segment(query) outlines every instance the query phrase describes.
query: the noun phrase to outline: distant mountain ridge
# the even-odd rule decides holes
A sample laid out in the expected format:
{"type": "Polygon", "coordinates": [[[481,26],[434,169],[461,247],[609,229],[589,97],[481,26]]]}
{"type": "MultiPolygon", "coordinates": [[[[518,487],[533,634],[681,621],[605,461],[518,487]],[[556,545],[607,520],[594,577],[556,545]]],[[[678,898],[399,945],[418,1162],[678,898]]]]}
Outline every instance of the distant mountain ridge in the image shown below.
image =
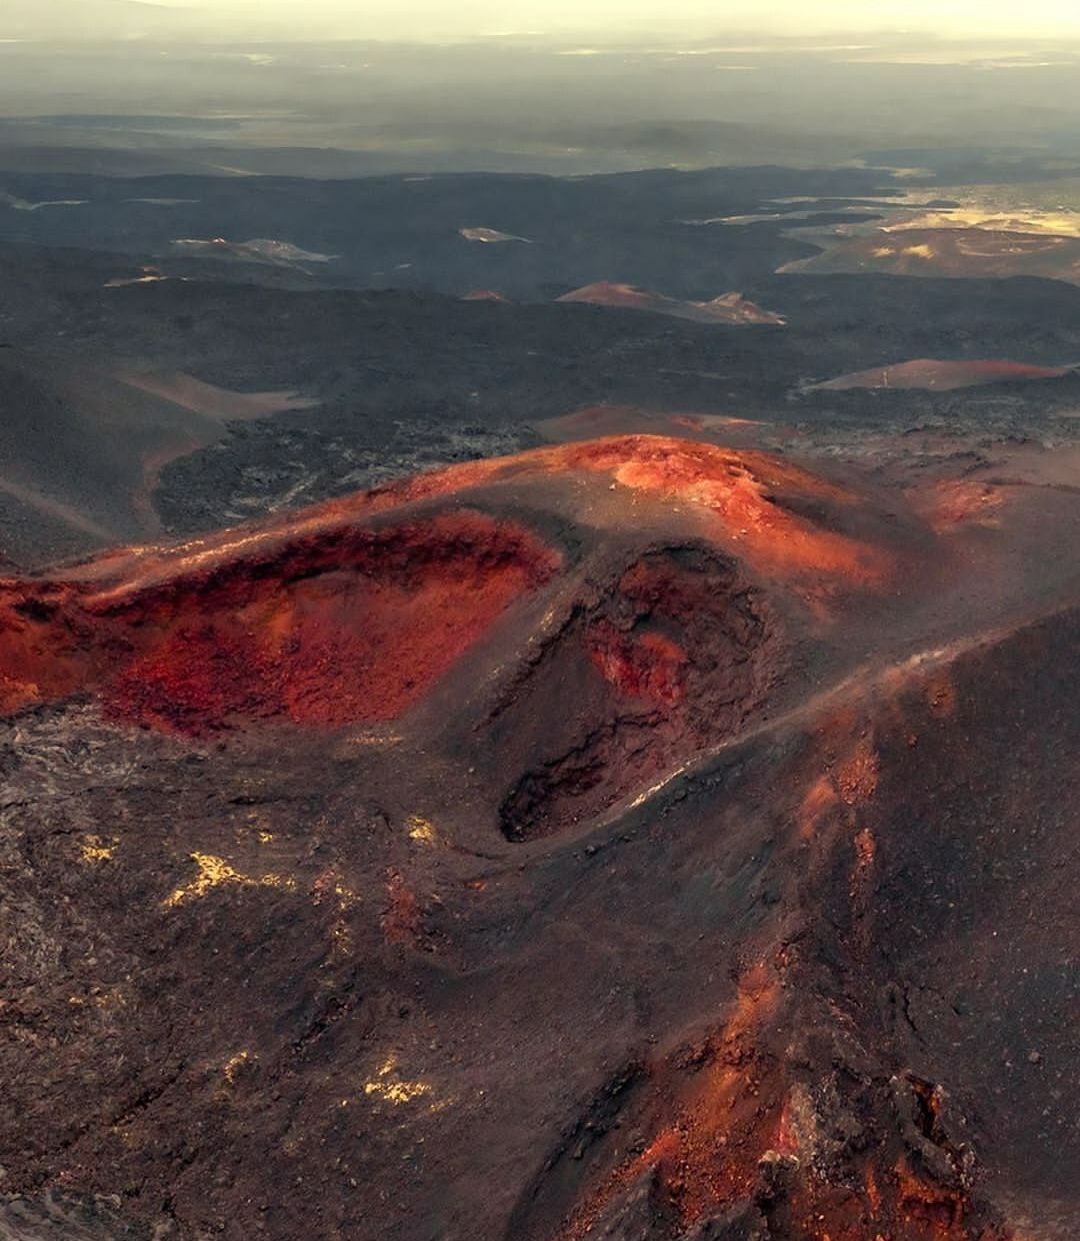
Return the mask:
{"type": "Polygon", "coordinates": [[[197,15],[190,9],[169,7],[138,0],[57,0],[44,4],[31,0],[6,0],[0,11],[0,39],[17,39],[58,41],[96,39],[134,39],[156,35],[186,32],[198,24],[197,15]]]}

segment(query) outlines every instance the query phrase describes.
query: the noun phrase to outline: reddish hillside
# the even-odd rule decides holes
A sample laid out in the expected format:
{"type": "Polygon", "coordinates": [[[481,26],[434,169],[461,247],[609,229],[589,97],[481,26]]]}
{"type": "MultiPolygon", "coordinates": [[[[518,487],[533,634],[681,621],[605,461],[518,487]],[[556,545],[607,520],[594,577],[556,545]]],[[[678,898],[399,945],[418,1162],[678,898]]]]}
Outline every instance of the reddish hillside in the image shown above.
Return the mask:
{"type": "Polygon", "coordinates": [[[468,301],[484,301],[507,304],[510,300],[499,292],[494,290],[484,289],[477,289],[470,292],[464,296],[463,300],[468,301]]]}
{"type": "Polygon", "coordinates": [[[945,391],[997,383],[1057,379],[1070,373],[1068,369],[1037,366],[1002,360],[955,360],[917,359],[842,376],[814,386],[823,390],[874,389],[920,389],[945,391]]]}
{"type": "MultiPolygon", "coordinates": [[[[393,718],[409,706],[489,630],[510,603],[550,581],[564,562],[564,552],[523,523],[461,507],[467,494],[482,503],[483,489],[530,486],[540,495],[580,477],[572,509],[603,503],[614,522],[640,499],[690,510],[695,534],[743,559],[754,571],[815,595],[823,588],[872,588],[889,573],[889,557],[880,549],[807,520],[777,500],[778,493],[843,508],[855,497],[777,459],[681,441],[639,435],[558,446],[513,458],[470,463],[224,535],[170,548],[133,550],[90,561],[60,578],[2,583],[0,646],[0,702],[8,710],[86,690],[100,691],[110,714],[194,733],[245,720],[276,719],[331,725],[393,718]],[[451,501],[452,507],[415,514],[409,506],[451,501]]],[[[581,636],[596,667],[622,687],[633,682],[647,698],[666,677],[674,683],[688,658],[666,639],[622,639],[616,618],[598,615],[581,636]]],[[[643,561],[619,587],[646,613],[679,597],[674,579],[652,586],[643,561]]],[[[705,624],[709,606],[685,600],[686,623],[705,624]]]]}
{"type": "Polygon", "coordinates": [[[604,281],[592,284],[564,295],[557,300],[568,303],[581,303],[647,311],[703,323],[719,323],[731,325],[783,325],[785,321],[782,317],[764,309],[745,299],[738,293],[728,293],[706,302],[682,301],[661,294],[638,289],[630,285],[604,281]]]}
{"type": "Polygon", "coordinates": [[[391,718],[402,711],[484,633],[512,600],[546,581],[559,566],[560,556],[523,528],[465,511],[382,530],[338,528],[316,543],[282,542],[271,554],[220,561],[207,571],[183,574],[145,588],[114,586],[106,594],[84,582],[7,583],[2,586],[3,631],[0,635],[3,701],[7,708],[88,689],[100,689],[109,714],[195,733],[245,719],[280,719],[331,725],[391,718]]]}

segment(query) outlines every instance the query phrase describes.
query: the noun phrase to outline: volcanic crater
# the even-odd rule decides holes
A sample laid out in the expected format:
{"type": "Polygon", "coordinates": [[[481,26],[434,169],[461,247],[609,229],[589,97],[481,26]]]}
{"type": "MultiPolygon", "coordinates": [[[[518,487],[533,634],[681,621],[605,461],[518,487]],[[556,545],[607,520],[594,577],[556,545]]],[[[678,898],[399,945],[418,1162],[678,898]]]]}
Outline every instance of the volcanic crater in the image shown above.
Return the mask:
{"type": "Polygon", "coordinates": [[[744,582],[735,563],[705,545],[684,544],[648,550],[584,600],[578,600],[566,621],[495,708],[492,735],[500,750],[545,756],[516,782],[500,806],[500,827],[510,841],[532,840],[595,815],[676,765],[681,758],[732,735],[761,706],[780,667],[782,642],[760,591],[744,582]],[[560,710],[560,702],[574,701],[573,711],[560,710]]]}
{"type": "MultiPolygon", "coordinates": [[[[275,720],[332,727],[398,718],[482,639],[516,601],[553,583],[566,569],[566,552],[525,517],[498,515],[513,491],[560,513],[563,529],[598,547],[597,526],[636,525],[646,545],[607,584],[590,583],[593,601],[574,600],[572,622],[547,649],[549,659],[565,665],[551,680],[560,692],[575,680],[596,686],[592,694],[633,703],[623,714],[595,703],[597,734],[550,758],[572,785],[597,783],[597,748],[624,749],[635,726],[642,740],[628,749],[647,773],[663,765],[670,731],[701,741],[724,732],[763,697],[766,630],[755,573],[791,586],[872,587],[887,569],[883,551],[797,514],[799,502],[844,508],[851,496],[777,459],[651,436],[634,436],[572,444],[450,469],[209,539],[105,555],[44,577],[0,582],[0,703],[6,711],[83,692],[96,693],[109,717],[192,734],[275,720]],[[692,541],[650,549],[647,541],[664,528],[692,541]]],[[[536,773],[515,794],[530,819],[548,776],[536,773]]]]}
{"type": "MultiPolygon", "coordinates": [[[[508,458],[471,462],[183,543],[131,548],[0,584],[0,684],[8,734],[6,814],[25,845],[2,855],[35,936],[19,959],[18,1039],[0,1043],[13,1108],[4,1162],[19,1185],[130,1186],[107,1236],[167,1215],[163,1234],[304,1235],[639,1241],[1006,1241],[1055,1194],[1064,1219],[1076,1204],[1062,1189],[1078,1148],[1075,1126],[1056,1122],[1055,1091],[1076,1098],[1074,916],[1056,859],[1071,848],[1063,790],[1078,781],[1070,679],[1080,631],[1070,582],[1028,568],[1049,502],[1013,487],[991,527],[960,512],[943,532],[902,485],[708,440],[634,434],[556,444],[508,458]],[[401,1206],[373,1207],[370,1185],[400,1184],[401,1206]],[[1016,1003],[1021,988],[1038,989],[1045,1005],[1016,1003]],[[1054,911],[1036,933],[1028,919],[1038,906],[1054,911]]],[[[1076,527],[1075,495],[1054,492],[1063,539],[1076,527]]],[[[686,432],[723,434],[726,424],[685,421],[686,432]]]]}

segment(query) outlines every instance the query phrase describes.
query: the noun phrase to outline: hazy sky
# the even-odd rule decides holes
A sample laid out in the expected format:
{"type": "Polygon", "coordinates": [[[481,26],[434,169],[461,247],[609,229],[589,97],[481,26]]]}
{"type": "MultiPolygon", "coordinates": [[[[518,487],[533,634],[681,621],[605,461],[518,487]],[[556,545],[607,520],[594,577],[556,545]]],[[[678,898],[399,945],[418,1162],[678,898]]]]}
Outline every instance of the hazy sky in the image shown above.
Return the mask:
{"type": "MultiPolygon", "coordinates": [[[[1080,2],[1074,0],[907,0],[657,0],[322,0],[158,0],[173,6],[215,13],[234,30],[238,18],[256,26],[270,18],[304,28],[315,38],[320,33],[380,38],[460,38],[506,32],[632,34],[645,30],[691,37],[711,36],[727,30],[767,30],[773,33],[810,34],[844,31],[921,30],[947,37],[985,35],[1036,38],[1057,35],[1080,35],[1080,2]]],[[[83,0],[91,8],[96,0],[83,0]]]]}

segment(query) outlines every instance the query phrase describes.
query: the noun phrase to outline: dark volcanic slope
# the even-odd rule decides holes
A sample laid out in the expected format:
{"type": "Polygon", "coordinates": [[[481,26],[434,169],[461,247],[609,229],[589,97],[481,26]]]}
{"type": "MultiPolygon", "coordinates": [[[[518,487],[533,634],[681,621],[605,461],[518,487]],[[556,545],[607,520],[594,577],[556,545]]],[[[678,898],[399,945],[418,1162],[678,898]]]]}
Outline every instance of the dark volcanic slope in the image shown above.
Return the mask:
{"type": "Polygon", "coordinates": [[[223,439],[230,422],[267,416],[276,409],[306,408],[313,404],[289,392],[233,393],[208,385],[183,373],[138,367],[50,350],[8,348],[0,350],[0,525],[3,534],[0,551],[6,559],[25,564],[38,564],[161,533],[162,524],[153,499],[162,471],[169,463],[223,439]]]}
{"type": "Polygon", "coordinates": [[[0,1143],[0,1236],[48,1236],[43,1220],[84,1219],[87,1238],[317,1235],[399,1241],[569,1241],[573,1238],[973,1241],[1073,1236],[1079,1147],[1071,800],[1079,741],[1071,680],[1080,641],[1076,490],[1051,483],[1063,455],[1016,447],[1009,473],[975,470],[948,452],[912,476],[881,437],[840,480],[773,454],[711,443],[626,434],[464,465],[201,539],[115,553],[48,576],[6,580],[0,602],[5,777],[0,939],[6,946],[0,1069],[11,1103],[0,1143]]]}
{"type": "Polygon", "coordinates": [[[0,172],[0,241],[41,246],[75,246],[163,264],[170,274],[194,276],[206,262],[219,269],[226,258],[235,279],[276,282],[284,278],[309,287],[433,289],[459,297],[476,288],[493,288],[515,298],[545,299],[597,281],[620,280],[694,299],[708,299],[811,253],[813,248],[782,236],[780,227],[753,231],[699,228],[685,220],[756,211],[768,196],[899,194],[890,173],[857,169],[816,171],[761,167],[687,172],[668,169],[635,174],[581,177],[476,174],[325,179],[214,176],[111,177],[0,172]],[[281,242],[332,261],[266,262],[266,255],[234,248],[259,239],[281,242]],[[482,244],[461,231],[524,236],[531,244],[482,244]],[[234,247],[208,246],[201,252],[218,258],[193,258],[198,249],[176,246],[176,240],[212,242],[220,237],[234,247]],[[47,202],[73,204],[31,210],[26,207],[47,202]]]}
{"type": "Polygon", "coordinates": [[[845,240],[813,258],[793,261],[781,269],[787,272],[886,272],[907,276],[998,277],[1040,276],[1074,284],[1080,282],[1080,239],[1075,237],[975,228],[913,228],[896,232],[878,231],[873,234],[845,240]]]}
{"type": "MultiPolygon", "coordinates": [[[[512,452],[538,442],[536,424],[602,401],[660,411],[758,419],[774,425],[778,444],[841,433],[849,445],[862,435],[933,427],[1052,441],[1076,424],[1055,415],[1076,408],[1080,382],[1075,376],[1044,384],[995,383],[977,397],[946,392],[820,393],[811,384],[913,358],[972,362],[995,357],[1053,369],[1080,359],[1080,292],[1056,281],[964,281],[870,277],[767,277],[743,288],[747,298],[782,315],[787,326],[713,326],[606,306],[510,304],[401,292],[304,291],[207,280],[104,288],[119,266],[100,256],[14,247],[0,250],[0,339],[17,347],[19,365],[39,390],[54,391],[62,375],[64,417],[86,428],[121,425],[137,394],[121,390],[104,404],[94,395],[120,374],[182,372],[232,392],[301,392],[319,406],[210,428],[214,442],[163,467],[152,505],[167,532],[195,532],[347,492],[433,465],[512,452]]],[[[153,536],[120,503],[137,475],[148,432],[109,436],[69,470],[54,463],[56,414],[17,423],[37,440],[21,442],[17,459],[50,461],[58,499],[118,539],[153,536]]],[[[65,527],[62,540],[52,517],[7,503],[0,516],[0,547],[19,563],[34,564],[101,546],[101,538],[65,527]]],[[[191,411],[157,405],[151,421],[191,425],[191,411]]]]}
{"type": "Polygon", "coordinates": [[[159,532],[161,527],[151,500],[160,467],[173,457],[206,445],[224,433],[220,422],[130,387],[105,371],[82,365],[66,365],[63,357],[25,353],[8,347],[0,352],[0,502],[4,556],[23,563],[37,563],[159,532]]]}

